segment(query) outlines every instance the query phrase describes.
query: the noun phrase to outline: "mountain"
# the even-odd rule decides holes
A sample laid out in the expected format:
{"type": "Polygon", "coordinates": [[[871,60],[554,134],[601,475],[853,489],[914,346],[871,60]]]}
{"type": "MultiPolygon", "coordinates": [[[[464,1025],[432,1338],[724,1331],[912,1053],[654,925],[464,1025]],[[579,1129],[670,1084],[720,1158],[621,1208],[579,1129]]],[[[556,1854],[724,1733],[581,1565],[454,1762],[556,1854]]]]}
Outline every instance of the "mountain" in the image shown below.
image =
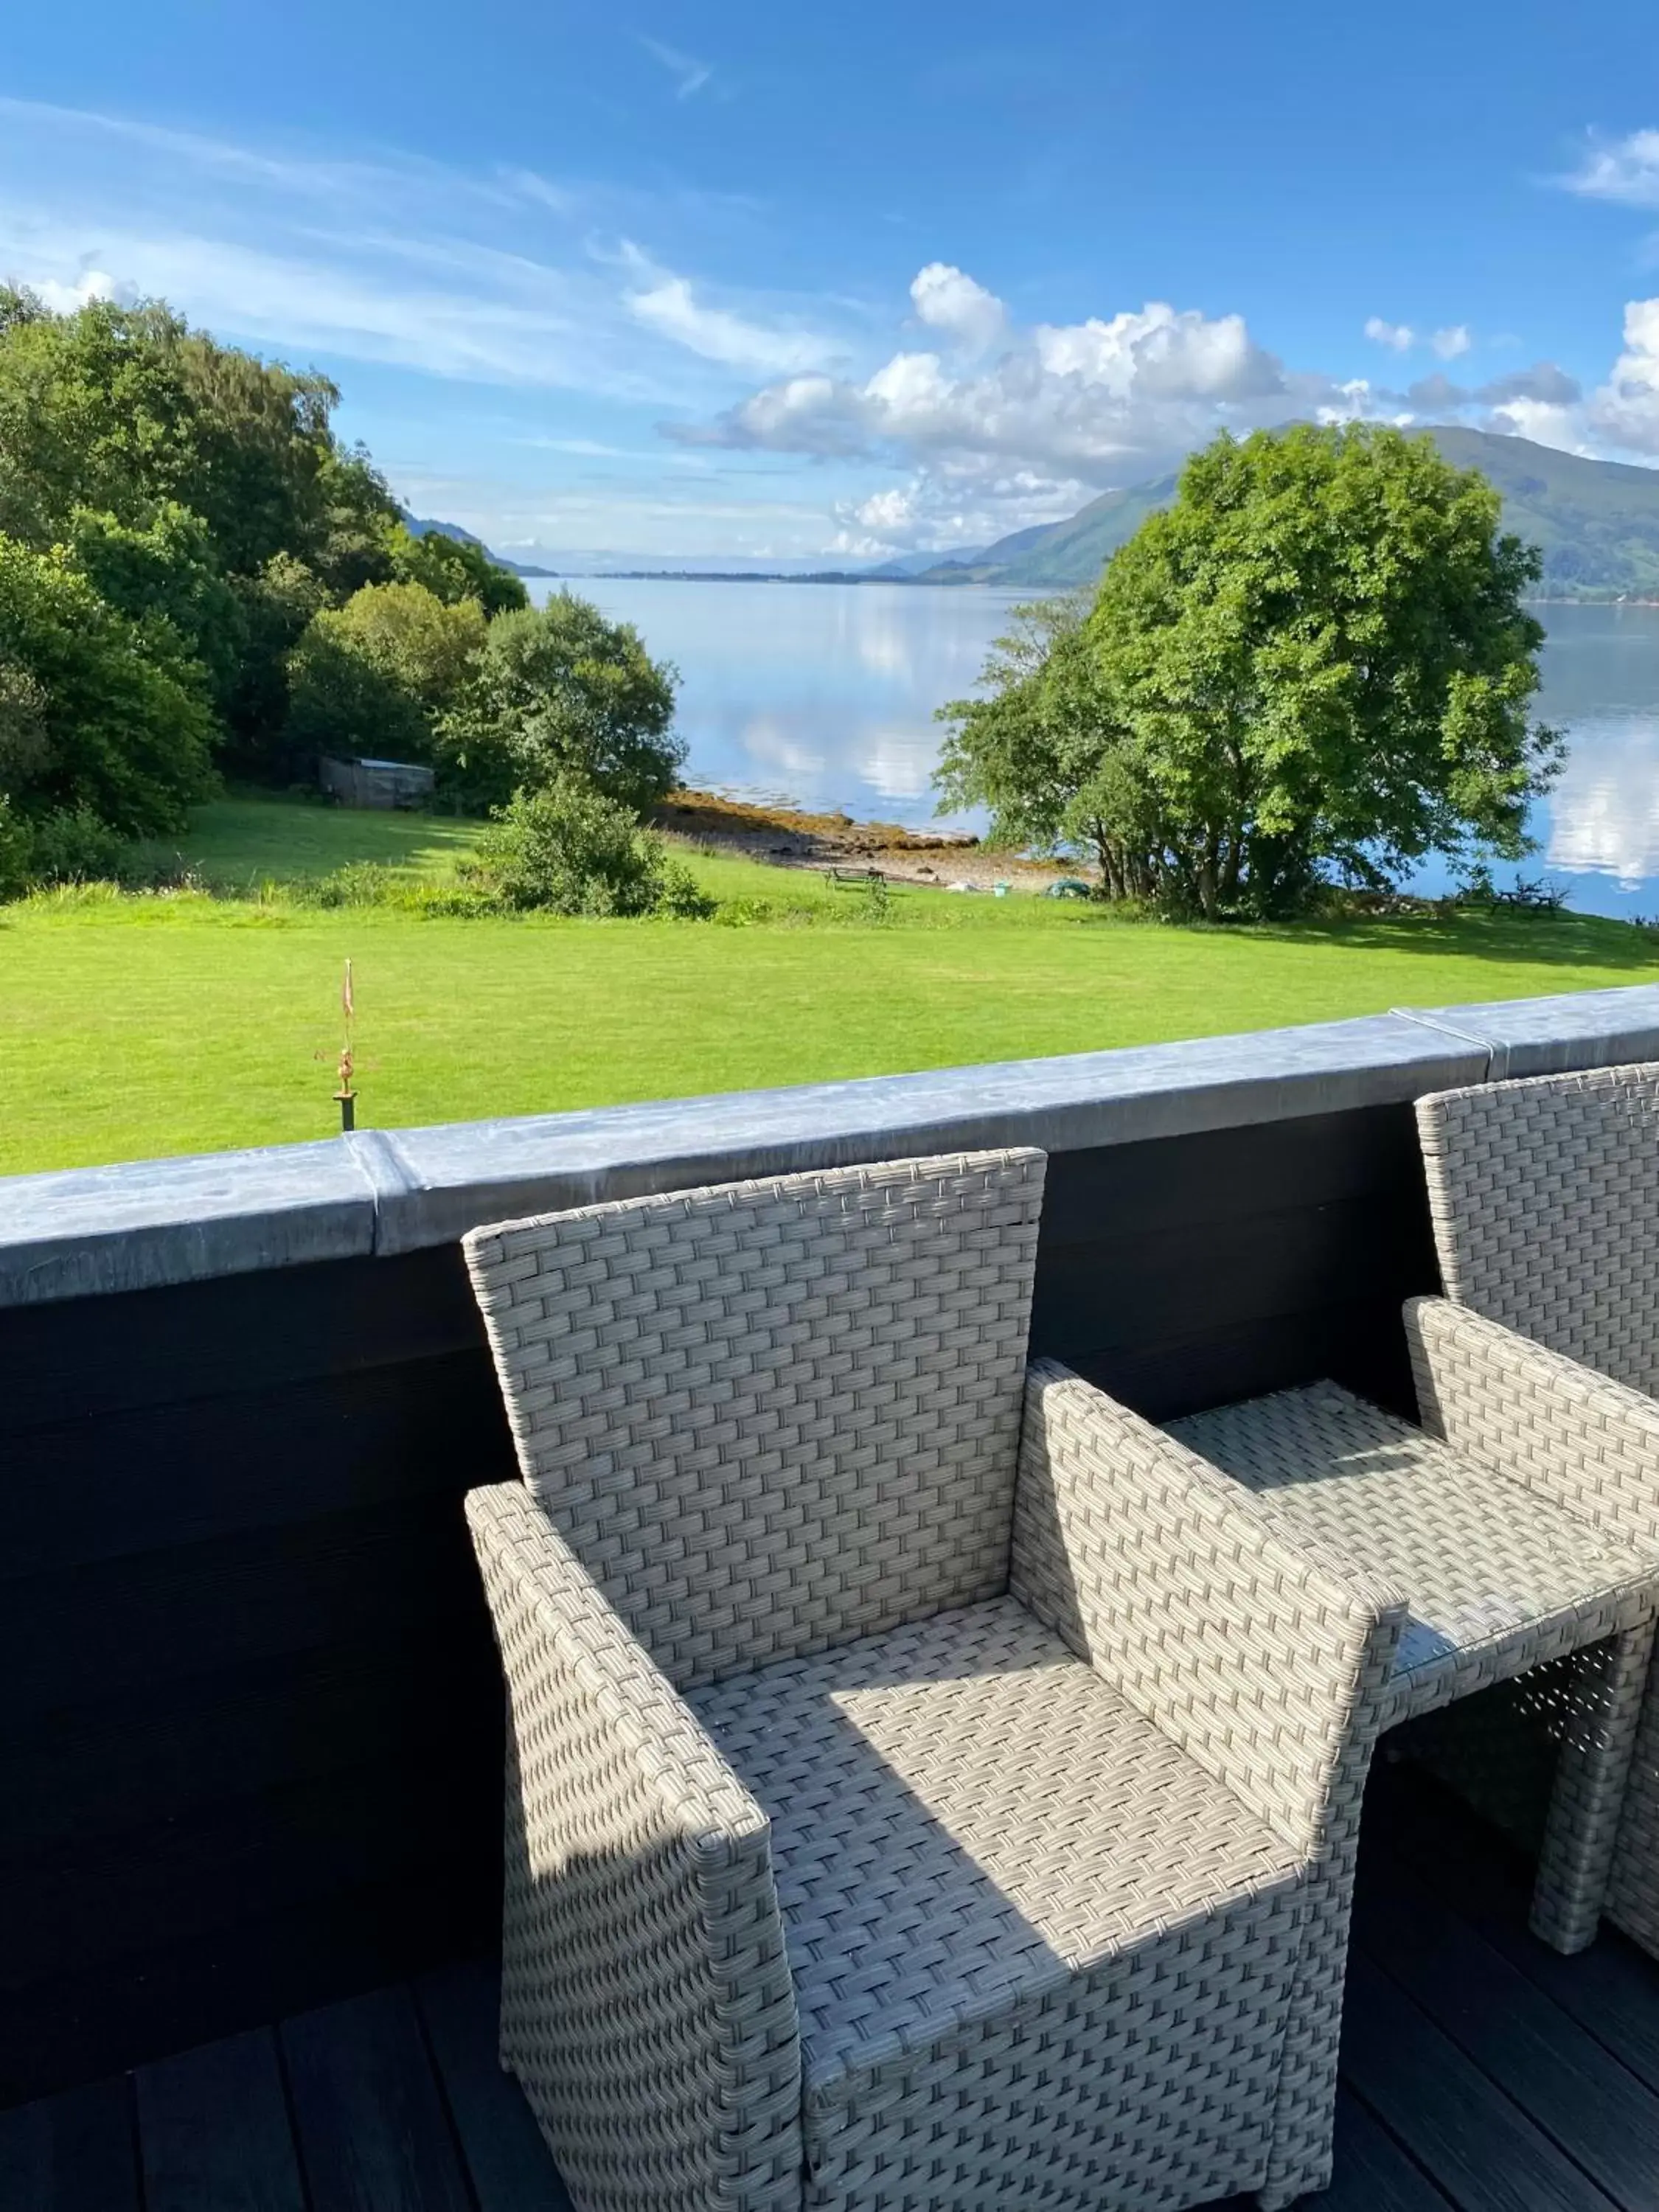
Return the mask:
{"type": "MultiPolygon", "coordinates": [[[[1447,459],[1460,467],[1479,467],[1503,495],[1504,526],[1544,550],[1544,595],[1559,599],[1659,598],[1659,470],[1585,459],[1514,437],[1447,425],[1430,431],[1447,459]]],[[[1020,531],[988,547],[965,568],[949,563],[921,571],[917,581],[982,583],[1015,590],[1055,591],[1091,585],[1115,550],[1133,534],[1148,514],[1172,501],[1177,481],[1173,473],[1141,485],[1109,491],[1063,523],[1020,531]]]]}
{"type": "Polygon", "coordinates": [[[440,535],[459,543],[473,544],[481,548],[496,566],[521,577],[550,577],[557,574],[556,571],[542,567],[521,564],[496,553],[474,535],[459,526],[443,520],[417,517],[404,510],[400,510],[404,526],[416,538],[430,534],[440,535]]]}
{"type": "Polygon", "coordinates": [[[1504,496],[1505,527],[1542,548],[1545,558],[1543,592],[1551,598],[1659,598],[1659,469],[1589,459],[1517,438],[1446,426],[1431,433],[1444,455],[1459,466],[1480,468],[1504,496]]]}

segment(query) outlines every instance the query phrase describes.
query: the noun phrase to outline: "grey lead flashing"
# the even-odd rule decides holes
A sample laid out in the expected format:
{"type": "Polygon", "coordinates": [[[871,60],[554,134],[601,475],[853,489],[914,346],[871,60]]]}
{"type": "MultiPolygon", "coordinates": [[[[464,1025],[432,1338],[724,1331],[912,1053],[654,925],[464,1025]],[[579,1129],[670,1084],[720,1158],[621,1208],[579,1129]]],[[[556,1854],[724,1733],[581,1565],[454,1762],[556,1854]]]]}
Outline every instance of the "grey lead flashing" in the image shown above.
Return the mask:
{"type": "Polygon", "coordinates": [[[319,1143],[0,1180],[0,1306],[141,1289],[307,1261],[403,1252],[449,1241],[478,1222],[611,1197],[802,1168],[1018,1141],[1061,1152],[1394,1103],[1493,1077],[1659,1057],[1659,988],[1647,986],[1532,1000],[1398,1011],[1362,1019],[1142,1048],[550,1115],[394,1132],[370,1131],[319,1143]]]}

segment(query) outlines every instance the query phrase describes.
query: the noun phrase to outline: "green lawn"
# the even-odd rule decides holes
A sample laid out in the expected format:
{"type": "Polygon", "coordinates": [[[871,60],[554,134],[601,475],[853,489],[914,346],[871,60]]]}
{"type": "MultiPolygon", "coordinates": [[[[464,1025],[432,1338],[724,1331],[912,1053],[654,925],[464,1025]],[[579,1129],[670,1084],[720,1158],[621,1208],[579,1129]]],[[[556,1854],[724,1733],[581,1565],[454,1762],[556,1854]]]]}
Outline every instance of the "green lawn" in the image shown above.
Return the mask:
{"type": "MultiPolygon", "coordinates": [[[[1632,927],[1577,917],[1474,914],[1267,931],[1188,930],[1120,921],[1092,909],[1029,898],[996,900],[897,891],[890,921],[805,925],[428,920],[376,908],[325,911],[194,897],[30,902],[0,910],[0,1170],[12,1171],[320,1136],[331,1132],[340,963],[355,962],[362,1125],[396,1126],[868,1074],[1206,1035],[1425,1005],[1659,980],[1654,946],[1632,927]]],[[[185,848],[222,873],[321,871],[373,856],[424,872],[442,871],[469,832],[462,826],[244,800],[209,808],[185,848]]],[[[712,888],[848,905],[817,881],[739,861],[696,860],[712,888]]]]}

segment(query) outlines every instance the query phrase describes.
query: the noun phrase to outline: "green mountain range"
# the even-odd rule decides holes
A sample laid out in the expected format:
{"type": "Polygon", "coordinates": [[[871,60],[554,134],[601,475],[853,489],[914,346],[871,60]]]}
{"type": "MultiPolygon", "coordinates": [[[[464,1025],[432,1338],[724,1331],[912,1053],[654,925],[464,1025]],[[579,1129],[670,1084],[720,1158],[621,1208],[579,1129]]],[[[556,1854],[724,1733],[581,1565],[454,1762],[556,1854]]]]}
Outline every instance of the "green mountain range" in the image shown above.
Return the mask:
{"type": "MultiPolygon", "coordinates": [[[[1460,467],[1479,467],[1503,495],[1505,526],[1542,549],[1546,559],[1542,592],[1553,599],[1659,598],[1659,470],[1585,459],[1514,437],[1456,427],[1440,427],[1431,433],[1448,459],[1460,467]]],[[[1177,478],[1170,474],[1141,485],[1107,492],[1066,522],[1015,532],[972,556],[970,562],[944,562],[915,579],[929,583],[977,583],[1038,592],[1093,584],[1109,556],[1133,534],[1146,515],[1173,500],[1177,478]]]]}

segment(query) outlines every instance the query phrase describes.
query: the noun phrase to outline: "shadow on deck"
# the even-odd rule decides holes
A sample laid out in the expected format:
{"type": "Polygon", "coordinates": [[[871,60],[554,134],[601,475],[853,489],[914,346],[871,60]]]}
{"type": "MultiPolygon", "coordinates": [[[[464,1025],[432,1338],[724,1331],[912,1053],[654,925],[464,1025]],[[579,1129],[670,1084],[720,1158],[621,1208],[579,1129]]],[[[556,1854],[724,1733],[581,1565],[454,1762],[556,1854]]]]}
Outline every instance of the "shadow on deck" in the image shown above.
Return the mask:
{"type": "MultiPolygon", "coordinates": [[[[1659,1969],[1610,1929],[1580,1958],[1560,1960],[1525,1932],[1531,1875],[1524,1862],[1441,1790],[1407,1768],[1379,1769],[1367,1802],[1347,2002],[1336,2180],[1314,2212],[1652,2212],[1659,2204],[1659,1969]]],[[[495,2064],[495,1971],[479,1961],[355,1998],[0,2116],[0,2204],[6,2212],[568,2212],[568,2202],[518,2089],[495,2064]]]]}

